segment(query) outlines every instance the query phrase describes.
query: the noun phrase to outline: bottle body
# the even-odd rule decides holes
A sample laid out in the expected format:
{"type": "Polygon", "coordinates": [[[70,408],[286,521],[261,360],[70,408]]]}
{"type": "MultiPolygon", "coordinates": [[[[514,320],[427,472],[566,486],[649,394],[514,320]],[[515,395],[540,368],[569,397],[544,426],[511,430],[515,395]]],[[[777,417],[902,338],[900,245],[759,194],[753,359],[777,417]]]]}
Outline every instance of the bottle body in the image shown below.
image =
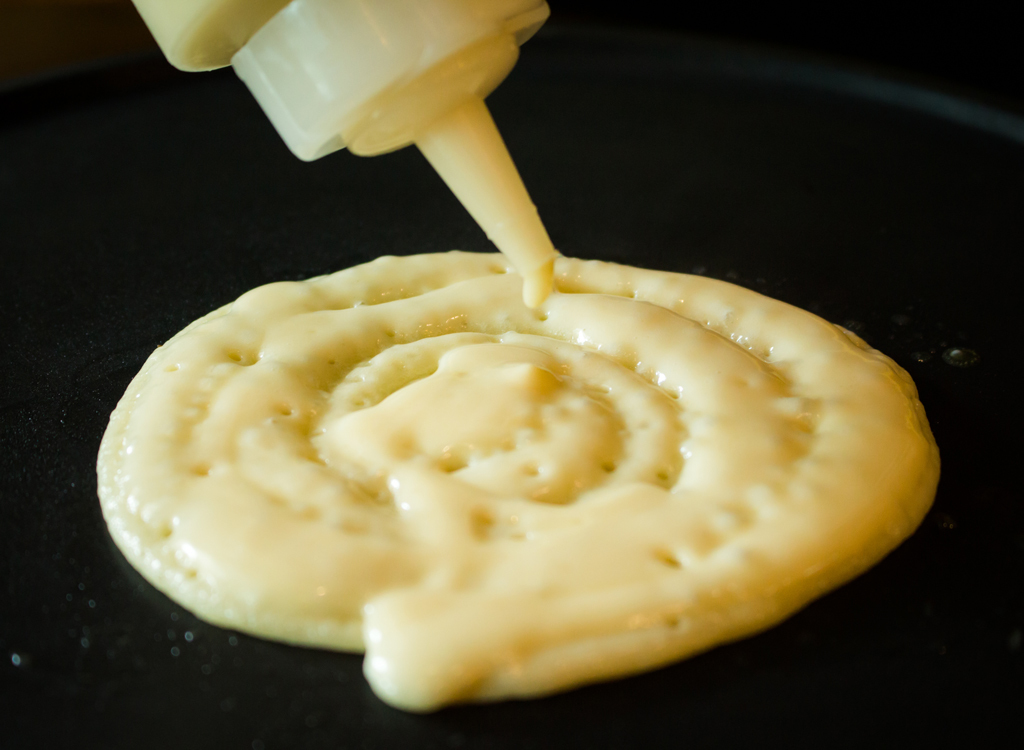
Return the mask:
{"type": "Polygon", "coordinates": [[[229,65],[232,57],[267,21],[288,4],[290,0],[133,0],[134,4],[167,58],[175,67],[187,71],[211,70],[229,65]]]}
{"type": "MultiPolygon", "coordinates": [[[[293,0],[132,0],[170,64],[184,71],[210,70],[230,65],[232,57],[275,15],[290,4],[293,0]]],[[[531,12],[537,21],[530,34],[538,28],[548,16],[545,0],[451,0],[447,3],[464,17],[499,16],[507,18],[531,12]],[[543,12],[537,11],[543,5],[543,12]]],[[[382,3],[378,0],[335,0],[337,5],[353,7],[370,15],[382,3]]],[[[403,4],[413,11],[422,3],[418,0],[405,0],[403,4]]],[[[517,41],[520,45],[529,36],[518,32],[517,41]]]]}

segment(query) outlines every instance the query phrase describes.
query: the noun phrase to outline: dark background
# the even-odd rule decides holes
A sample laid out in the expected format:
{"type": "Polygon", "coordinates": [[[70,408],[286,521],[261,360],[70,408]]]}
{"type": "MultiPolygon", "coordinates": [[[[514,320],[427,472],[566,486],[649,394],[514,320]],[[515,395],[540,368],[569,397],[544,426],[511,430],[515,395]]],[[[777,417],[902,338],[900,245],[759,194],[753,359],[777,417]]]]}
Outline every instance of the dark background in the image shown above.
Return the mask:
{"type": "Polygon", "coordinates": [[[1011,19],[1014,3],[981,2],[858,2],[851,0],[811,3],[756,3],[721,0],[714,2],[670,2],[655,0],[550,0],[553,21],[585,22],[650,29],[661,29],[785,47],[800,51],[839,56],[871,65],[889,67],[1011,99],[1024,100],[1024,47],[1020,23],[1011,19]]]}
{"type": "MultiPolygon", "coordinates": [[[[796,51],[833,55],[869,65],[891,67],[1000,97],[1024,101],[1024,55],[1019,24],[1011,18],[1013,3],[990,0],[922,3],[865,1],[753,3],[722,0],[715,2],[681,2],[669,0],[550,0],[553,24],[598,24],[622,28],[655,29],[778,46],[796,51]]],[[[126,56],[154,49],[155,44],[129,0],[0,0],[0,89],[105,58],[126,56]]]]}

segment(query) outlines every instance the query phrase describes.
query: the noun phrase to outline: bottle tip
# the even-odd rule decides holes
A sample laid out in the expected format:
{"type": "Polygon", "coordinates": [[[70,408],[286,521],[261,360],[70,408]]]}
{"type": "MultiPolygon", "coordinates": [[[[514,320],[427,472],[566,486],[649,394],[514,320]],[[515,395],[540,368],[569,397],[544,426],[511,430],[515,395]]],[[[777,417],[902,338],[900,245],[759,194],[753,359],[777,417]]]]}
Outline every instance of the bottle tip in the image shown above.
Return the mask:
{"type": "Polygon", "coordinates": [[[554,259],[551,259],[523,275],[523,300],[528,307],[535,308],[542,304],[548,297],[552,291],[554,278],[554,259]]]}

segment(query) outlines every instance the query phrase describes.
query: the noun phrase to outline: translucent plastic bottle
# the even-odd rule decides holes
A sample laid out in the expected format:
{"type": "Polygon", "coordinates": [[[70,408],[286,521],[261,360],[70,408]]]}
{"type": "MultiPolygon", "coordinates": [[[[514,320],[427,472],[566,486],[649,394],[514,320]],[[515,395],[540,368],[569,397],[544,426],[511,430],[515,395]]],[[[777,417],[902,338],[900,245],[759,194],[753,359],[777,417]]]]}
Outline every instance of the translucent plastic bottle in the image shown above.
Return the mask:
{"type": "Polygon", "coordinates": [[[550,13],[545,0],[227,0],[133,0],[170,62],[183,70],[206,70],[231,64],[249,88],[291,150],[301,159],[312,160],[345,147],[360,155],[380,154],[415,143],[487,234],[524,278],[524,302],[534,307],[542,302],[551,289],[555,251],[483,100],[512,71],[520,47],[545,21],[550,13]]]}

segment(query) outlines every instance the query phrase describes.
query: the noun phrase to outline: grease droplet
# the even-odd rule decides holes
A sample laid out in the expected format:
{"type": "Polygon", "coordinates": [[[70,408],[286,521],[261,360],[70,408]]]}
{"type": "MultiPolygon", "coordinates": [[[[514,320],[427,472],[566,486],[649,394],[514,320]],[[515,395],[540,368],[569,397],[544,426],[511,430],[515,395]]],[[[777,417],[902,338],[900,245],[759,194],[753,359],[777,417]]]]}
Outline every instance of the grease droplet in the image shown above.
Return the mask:
{"type": "Polygon", "coordinates": [[[942,357],[943,361],[951,365],[958,367],[969,367],[977,364],[980,360],[978,353],[971,349],[960,347],[950,347],[943,352],[942,357]]]}

